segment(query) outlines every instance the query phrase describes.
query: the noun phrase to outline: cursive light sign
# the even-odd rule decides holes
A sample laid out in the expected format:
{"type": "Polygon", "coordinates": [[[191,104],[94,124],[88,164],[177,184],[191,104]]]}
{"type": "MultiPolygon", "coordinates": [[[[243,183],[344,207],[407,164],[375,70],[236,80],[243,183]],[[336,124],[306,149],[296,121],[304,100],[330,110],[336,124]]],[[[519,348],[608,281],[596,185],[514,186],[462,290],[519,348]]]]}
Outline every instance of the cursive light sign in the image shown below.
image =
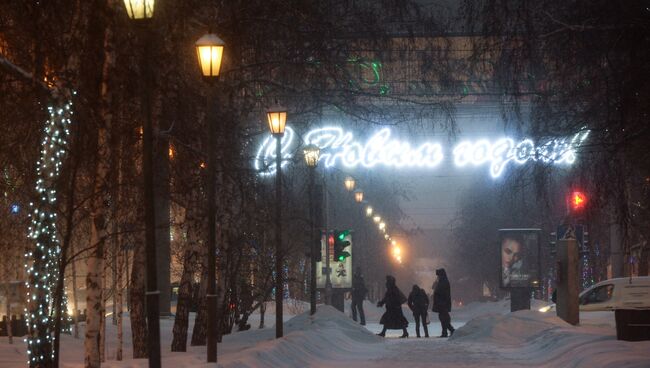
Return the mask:
{"type": "MultiPolygon", "coordinates": [[[[321,150],[319,161],[327,167],[341,165],[349,168],[362,167],[369,168],[380,166],[399,168],[436,168],[445,158],[443,147],[439,143],[425,142],[413,147],[410,143],[391,137],[390,128],[383,128],[373,135],[365,142],[355,140],[353,134],[338,127],[326,127],[311,130],[303,137],[303,141],[317,145],[321,150]]],[[[500,176],[509,163],[521,165],[532,160],[550,164],[562,164],[569,165],[576,161],[576,149],[586,138],[589,132],[585,130],[569,137],[551,139],[537,145],[530,139],[514,140],[510,138],[503,138],[492,141],[485,139],[474,141],[462,141],[453,148],[452,152],[454,164],[459,167],[488,165],[491,176],[495,178],[500,176]]],[[[275,161],[275,148],[272,137],[267,137],[259,148],[254,163],[255,169],[262,175],[272,175],[276,172],[275,161]]],[[[288,126],[281,142],[283,161],[282,166],[287,165],[297,147],[294,147],[297,134],[288,126]]]]}

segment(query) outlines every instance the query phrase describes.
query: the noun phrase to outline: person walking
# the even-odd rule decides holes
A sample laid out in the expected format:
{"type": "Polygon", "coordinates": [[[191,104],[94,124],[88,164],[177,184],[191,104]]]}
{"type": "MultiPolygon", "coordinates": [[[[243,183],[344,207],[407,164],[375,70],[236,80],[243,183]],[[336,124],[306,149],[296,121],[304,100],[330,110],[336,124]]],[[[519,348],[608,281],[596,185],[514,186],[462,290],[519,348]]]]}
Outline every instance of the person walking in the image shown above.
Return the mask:
{"type": "Polygon", "coordinates": [[[384,337],[387,329],[402,329],[403,331],[401,338],[408,338],[409,335],[407,331],[408,323],[402,311],[401,305],[407,301],[406,297],[399,289],[396,285],[396,281],[393,276],[387,275],[386,278],[386,292],[384,298],[376,304],[379,308],[386,304],[386,311],[381,317],[380,322],[383,326],[382,331],[376,335],[384,337]]]}
{"type": "Polygon", "coordinates": [[[352,313],[352,317],[355,322],[357,321],[357,311],[360,318],[360,325],[366,325],[364,310],[363,309],[363,302],[366,296],[367,290],[364,279],[361,273],[361,268],[357,267],[355,272],[353,276],[352,285],[352,301],[351,305],[352,313]]]}
{"type": "Polygon", "coordinates": [[[434,290],[432,311],[437,312],[440,320],[442,331],[441,338],[447,337],[453,334],[455,330],[451,324],[451,319],[450,315],[451,307],[450,284],[444,267],[436,270],[437,279],[433,286],[434,290]]]}
{"type": "Polygon", "coordinates": [[[408,300],[408,305],[413,313],[414,318],[416,325],[416,332],[417,338],[421,338],[420,331],[420,321],[422,324],[425,335],[425,339],[429,337],[429,334],[427,324],[427,317],[429,304],[429,300],[427,295],[425,291],[417,285],[413,285],[412,291],[409,295],[408,300]]]}

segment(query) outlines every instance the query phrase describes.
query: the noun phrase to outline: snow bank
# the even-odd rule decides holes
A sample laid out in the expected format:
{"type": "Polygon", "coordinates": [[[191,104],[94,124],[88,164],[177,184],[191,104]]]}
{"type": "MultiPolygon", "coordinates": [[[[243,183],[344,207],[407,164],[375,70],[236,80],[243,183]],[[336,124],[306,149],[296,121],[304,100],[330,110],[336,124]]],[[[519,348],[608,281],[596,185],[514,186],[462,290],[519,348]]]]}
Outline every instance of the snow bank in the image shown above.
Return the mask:
{"type": "Polygon", "coordinates": [[[266,341],[259,341],[260,336],[260,331],[248,331],[231,335],[226,337],[225,344],[233,343],[237,340],[251,341],[258,340],[256,344],[235,354],[226,354],[220,361],[224,367],[288,367],[307,366],[314,367],[335,365],[337,360],[347,362],[371,355],[379,355],[382,350],[382,339],[376,336],[331,306],[319,306],[315,316],[310,316],[308,311],[299,315],[284,324],[284,338],[279,340],[271,339],[266,341]]]}
{"type": "Polygon", "coordinates": [[[615,331],[608,325],[571,326],[552,314],[541,313],[536,311],[520,311],[504,315],[500,314],[492,314],[478,317],[467,322],[463,327],[459,328],[449,340],[456,343],[489,346],[504,356],[507,356],[509,361],[520,361],[522,365],[546,367],[650,367],[650,341],[632,343],[616,340],[615,331]]]}
{"type": "Polygon", "coordinates": [[[470,339],[475,342],[496,342],[502,345],[513,345],[530,340],[543,333],[549,330],[570,326],[556,316],[547,314],[543,314],[533,311],[525,310],[503,315],[501,314],[493,313],[477,317],[467,322],[463,327],[459,328],[451,338],[451,340],[464,339],[470,339]]]}

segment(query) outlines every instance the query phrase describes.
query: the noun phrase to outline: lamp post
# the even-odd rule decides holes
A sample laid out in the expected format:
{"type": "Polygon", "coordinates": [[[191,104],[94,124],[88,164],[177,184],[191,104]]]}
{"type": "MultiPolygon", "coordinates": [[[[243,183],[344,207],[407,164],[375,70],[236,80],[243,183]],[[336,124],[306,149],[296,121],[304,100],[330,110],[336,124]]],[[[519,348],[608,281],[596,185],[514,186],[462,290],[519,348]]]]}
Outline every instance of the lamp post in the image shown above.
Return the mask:
{"type": "Polygon", "coordinates": [[[160,349],[159,296],[156,261],[155,217],[153,171],[153,136],[152,115],[150,97],[150,90],[153,78],[151,68],[149,64],[150,44],[151,46],[149,23],[154,13],[155,0],[124,0],[125,7],[129,18],[141,26],[144,49],[141,67],[144,81],[143,86],[142,101],[145,118],[143,124],[143,166],[144,188],[145,236],[146,260],[146,304],[148,339],[148,359],[150,368],[159,368],[161,364],[160,349]]]}
{"type": "Polygon", "coordinates": [[[283,297],[284,291],[283,268],[283,258],[282,239],[281,234],[282,230],[281,225],[281,186],[282,182],[281,171],[282,156],[281,149],[281,140],[284,134],[286,122],[287,113],[286,109],[279,107],[275,107],[267,110],[267,119],[269,124],[269,128],[276,141],[276,236],[276,271],[276,293],[275,297],[276,305],[276,338],[283,337],[283,297]]]}
{"type": "Polygon", "coordinates": [[[215,85],[218,81],[225,43],[217,35],[208,33],[195,42],[200,69],[204,79],[208,84],[210,89],[207,100],[207,114],[206,123],[208,132],[207,185],[207,209],[208,231],[207,247],[208,253],[208,282],[206,295],[207,299],[207,362],[217,362],[218,315],[217,311],[216,270],[216,190],[215,183],[217,127],[216,122],[217,109],[215,85]]]}
{"type": "Polygon", "coordinates": [[[319,238],[315,221],[315,210],[314,205],[315,201],[314,186],[315,179],[314,178],[316,169],[320,155],[320,148],[312,143],[303,148],[304,157],[309,173],[309,191],[310,213],[311,233],[312,239],[310,253],[310,314],[314,315],[316,311],[316,260],[317,246],[319,246],[319,238]]]}

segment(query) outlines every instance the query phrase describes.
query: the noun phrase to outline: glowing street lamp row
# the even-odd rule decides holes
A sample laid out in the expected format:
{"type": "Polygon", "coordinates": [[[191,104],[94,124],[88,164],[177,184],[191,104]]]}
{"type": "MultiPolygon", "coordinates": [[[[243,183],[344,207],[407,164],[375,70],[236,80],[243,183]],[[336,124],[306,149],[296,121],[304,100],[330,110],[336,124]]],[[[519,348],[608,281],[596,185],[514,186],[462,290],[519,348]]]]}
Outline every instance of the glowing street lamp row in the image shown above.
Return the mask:
{"type": "MultiPolygon", "coordinates": [[[[373,222],[377,224],[379,231],[383,232],[384,239],[391,242],[392,248],[392,254],[396,261],[401,264],[402,263],[401,250],[394,239],[389,235],[386,223],[382,219],[380,215],[375,213],[375,211],[372,206],[368,205],[365,209],[365,213],[367,217],[372,218],[373,222]]],[[[355,190],[356,182],[353,177],[347,176],[344,181],[344,185],[347,191],[352,192],[354,189],[355,197],[355,201],[358,203],[365,203],[363,200],[363,192],[359,189],[355,190]]]]}

